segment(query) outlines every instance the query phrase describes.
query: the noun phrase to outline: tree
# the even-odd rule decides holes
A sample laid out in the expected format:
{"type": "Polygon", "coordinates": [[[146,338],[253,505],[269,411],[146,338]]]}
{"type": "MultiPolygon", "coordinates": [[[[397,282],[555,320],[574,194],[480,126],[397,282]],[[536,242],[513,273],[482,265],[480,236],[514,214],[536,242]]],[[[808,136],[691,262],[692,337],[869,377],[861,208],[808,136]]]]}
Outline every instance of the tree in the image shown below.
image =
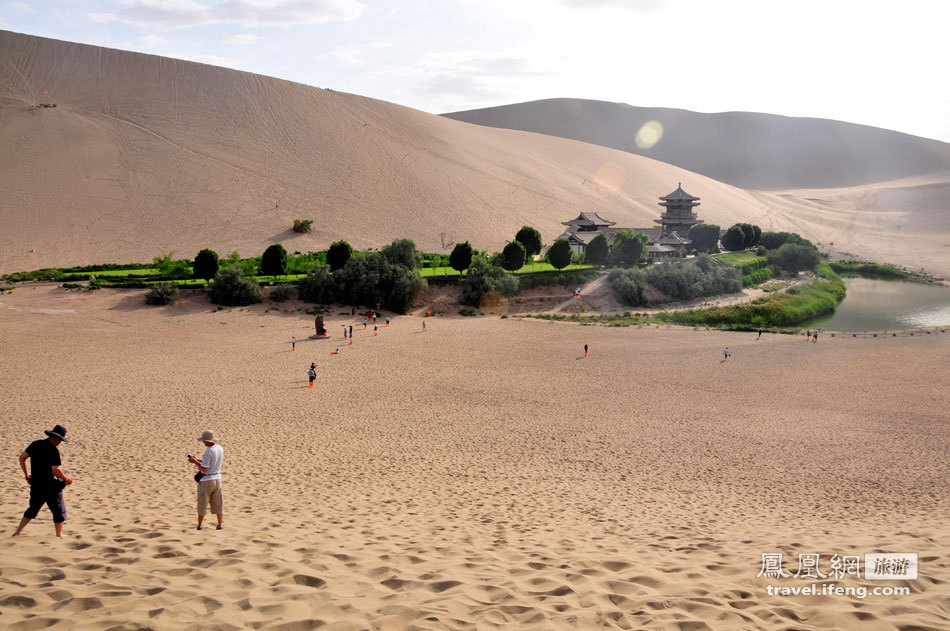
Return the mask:
{"type": "Polygon", "coordinates": [[[421,261],[421,256],[418,252],[414,243],[411,239],[398,239],[393,241],[390,245],[385,246],[381,251],[382,255],[392,264],[401,266],[411,270],[416,269],[421,261]]]}
{"type": "Polygon", "coordinates": [[[738,223],[743,232],[744,237],[742,247],[743,249],[747,249],[753,246],[755,239],[755,231],[752,225],[748,223],[738,223]]]}
{"type": "Polygon", "coordinates": [[[698,252],[711,253],[718,251],[718,247],[720,227],[714,224],[701,223],[693,226],[688,233],[688,237],[692,242],[691,247],[698,252]]]}
{"type": "Polygon", "coordinates": [[[329,266],[325,265],[317,265],[314,270],[308,273],[306,277],[300,280],[298,284],[298,295],[301,300],[312,303],[327,304],[334,302],[337,296],[337,287],[329,266]]]}
{"type": "Polygon", "coordinates": [[[607,260],[609,253],[609,246],[606,237],[602,234],[598,234],[587,246],[585,252],[587,261],[595,265],[603,265],[607,260]]]}
{"type": "Polygon", "coordinates": [[[449,258],[449,263],[452,268],[461,273],[469,268],[472,262],[473,251],[470,242],[466,241],[461,243],[456,244],[449,258]]]}
{"type": "Polygon", "coordinates": [[[208,249],[203,249],[197,255],[193,264],[193,277],[197,279],[202,279],[209,280],[215,276],[219,268],[219,256],[214,250],[208,249]]]}
{"type": "Polygon", "coordinates": [[[342,268],[353,255],[353,247],[347,242],[342,240],[332,243],[327,252],[326,260],[332,271],[336,271],[342,268]]]}
{"type": "Polygon", "coordinates": [[[761,238],[762,232],[761,228],[757,225],[752,225],[755,235],[752,246],[758,246],[760,242],[761,238]]]}
{"type": "Polygon", "coordinates": [[[483,258],[475,258],[472,263],[462,284],[462,291],[461,302],[468,305],[480,307],[486,294],[493,293],[510,298],[518,292],[520,284],[517,278],[498,267],[490,266],[483,258]]]}
{"type": "Polygon", "coordinates": [[[159,271],[160,275],[166,279],[183,279],[188,278],[189,274],[188,269],[188,261],[184,260],[173,260],[174,252],[170,252],[158,257],[153,258],[153,262],[155,266],[159,271]]]}
{"type": "Polygon", "coordinates": [[[777,265],[780,269],[793,275],[797,275],[800,271],[816,269],[820,260],[820,256],[816,248],[803,245],[787,243],[775,250],[769,252],[768,257],[769,264],[777,265]]]}
{"type": "Polygon", "coordinates": [[[504,269],[512,272],[522,268],[524,266],[526,255],[526,247],[519,241],[515,240],[506,245],[502,252],[501,264],[504,269]]]}
{"type": "Polygon", "coordinates": [[[773,250],[777,249],[783,245],[789,237],[789,233],[785,232],[776,232],[768,231],[761,234],[760,241],[761,245],[769,250],[773,250]]]}
{"type": "Polygon", "coordinates": [[[244,306],[260,302],[264,299],[256,279],[247,276],[243,268],[239,265],[233,265],[219,270],[215,277],[214,282],[209,292],[209,297],[213,303],[231,306],[244,306]]]}
{"type": "Polygon", "coordinates": [[[556,269],[560,270],[570,265],[573,257],[573,252],[567,239],[558,239],[549,249],[547,254],[550,264],[556,269]]]}
{"type": "Polygon", "coordinates": [[[285,248],[280,244],[273,244],[264,251],[261,260],[260,269],[262,274],[266,275],[279,276],[286,273],[287,265],[287,253],[285,248]]]}
{"type": "Polygon", "coordinates": [[[615,263],[620,266],[627,267],[638,265],[645,258],[646,246],[648,239],[646,234],[627,229],[617,231],[614,235],[613,243],[611,249],[611,255],[615,263]]]}
{"type": "Polygon", "coordinates": [[[729,251],[738,251],[743,249],[745,240],[745,233],[739,224],[735,224],[727,230],[726,234],[722,237],[721,241],[723,248],[729,251]]]}
{"type": "Polygon", "coordinates": [[[541,253],[542,246],[541,233],[536,229],[529,226],[523,226],[517,233],[515,237],[515,241],[520,242],[524,247],[527,256],[532,256],[541,253]]]}

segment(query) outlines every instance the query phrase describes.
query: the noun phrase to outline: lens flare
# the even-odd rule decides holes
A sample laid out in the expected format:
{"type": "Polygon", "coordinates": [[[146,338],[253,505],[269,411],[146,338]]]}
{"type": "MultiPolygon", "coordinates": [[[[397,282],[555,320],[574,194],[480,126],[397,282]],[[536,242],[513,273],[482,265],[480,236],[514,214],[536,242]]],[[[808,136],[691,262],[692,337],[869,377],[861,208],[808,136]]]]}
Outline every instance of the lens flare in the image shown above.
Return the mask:
{"type": "Polygon", "coordinates": [[[638,147],[642,149],[649,149],[662,139],[663,131],[663,127],[661,123],[655,120],[650,120],[643,125],[639,130],[636,135],[635,141],[638,147]]]}

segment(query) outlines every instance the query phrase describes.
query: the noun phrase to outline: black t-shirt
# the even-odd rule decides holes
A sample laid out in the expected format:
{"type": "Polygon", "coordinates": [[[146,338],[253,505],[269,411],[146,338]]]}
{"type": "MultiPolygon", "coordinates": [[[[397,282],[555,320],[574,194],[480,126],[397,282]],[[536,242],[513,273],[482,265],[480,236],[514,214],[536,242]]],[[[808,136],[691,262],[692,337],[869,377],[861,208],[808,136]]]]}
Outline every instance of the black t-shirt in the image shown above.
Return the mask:
{"type": "Polygon", "coordinates": [[[25,450],[30,457],[31,469],[31,484],[36,484],[47,485],[52,484],[54,478],[52,467],[61,465],[60,455],[57,447],[46,439],[33,441],[25,450]]]}

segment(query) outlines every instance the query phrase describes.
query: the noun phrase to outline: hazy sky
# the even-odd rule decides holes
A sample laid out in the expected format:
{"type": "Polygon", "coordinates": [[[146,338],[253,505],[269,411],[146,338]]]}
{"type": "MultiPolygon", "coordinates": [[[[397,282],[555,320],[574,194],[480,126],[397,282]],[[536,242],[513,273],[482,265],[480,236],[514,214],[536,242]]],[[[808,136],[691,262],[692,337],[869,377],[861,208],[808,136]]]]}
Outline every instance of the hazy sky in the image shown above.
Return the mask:
{"type": "Polygon", "coordinates": [[[575,97],[709,112],[739,110],[837,119],[893,129],[950,142],[950,34],[950,0],[855,1],[843,0],[408,0],[399,3],[367,0],[6,0],[0,3],[0,29],[209,63],[364,95],[436,113],[556,97],[575,97]]]}

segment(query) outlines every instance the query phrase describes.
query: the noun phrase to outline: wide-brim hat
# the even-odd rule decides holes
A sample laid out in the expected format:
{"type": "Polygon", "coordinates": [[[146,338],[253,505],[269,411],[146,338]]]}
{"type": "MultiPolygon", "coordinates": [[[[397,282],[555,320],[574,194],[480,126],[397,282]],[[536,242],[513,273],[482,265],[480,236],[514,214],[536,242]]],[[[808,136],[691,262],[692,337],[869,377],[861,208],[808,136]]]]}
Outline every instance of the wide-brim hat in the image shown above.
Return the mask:
{"type": "Polygon", "coordinates": [[[218,443],[219,441],[215,438],[213,430],[203,430],[201,437],[198,438],[198,442],[205,442],[205,441],[209,442],[218,443]]]}
{"type": "Polygon", "coordinates": [[[66,432],[66,428],[61,425],[55,425],[52,430],[43,430],[48,437],[57,438],[61,440],[65,443],[70,442],[65,438],[66,432]]]}

